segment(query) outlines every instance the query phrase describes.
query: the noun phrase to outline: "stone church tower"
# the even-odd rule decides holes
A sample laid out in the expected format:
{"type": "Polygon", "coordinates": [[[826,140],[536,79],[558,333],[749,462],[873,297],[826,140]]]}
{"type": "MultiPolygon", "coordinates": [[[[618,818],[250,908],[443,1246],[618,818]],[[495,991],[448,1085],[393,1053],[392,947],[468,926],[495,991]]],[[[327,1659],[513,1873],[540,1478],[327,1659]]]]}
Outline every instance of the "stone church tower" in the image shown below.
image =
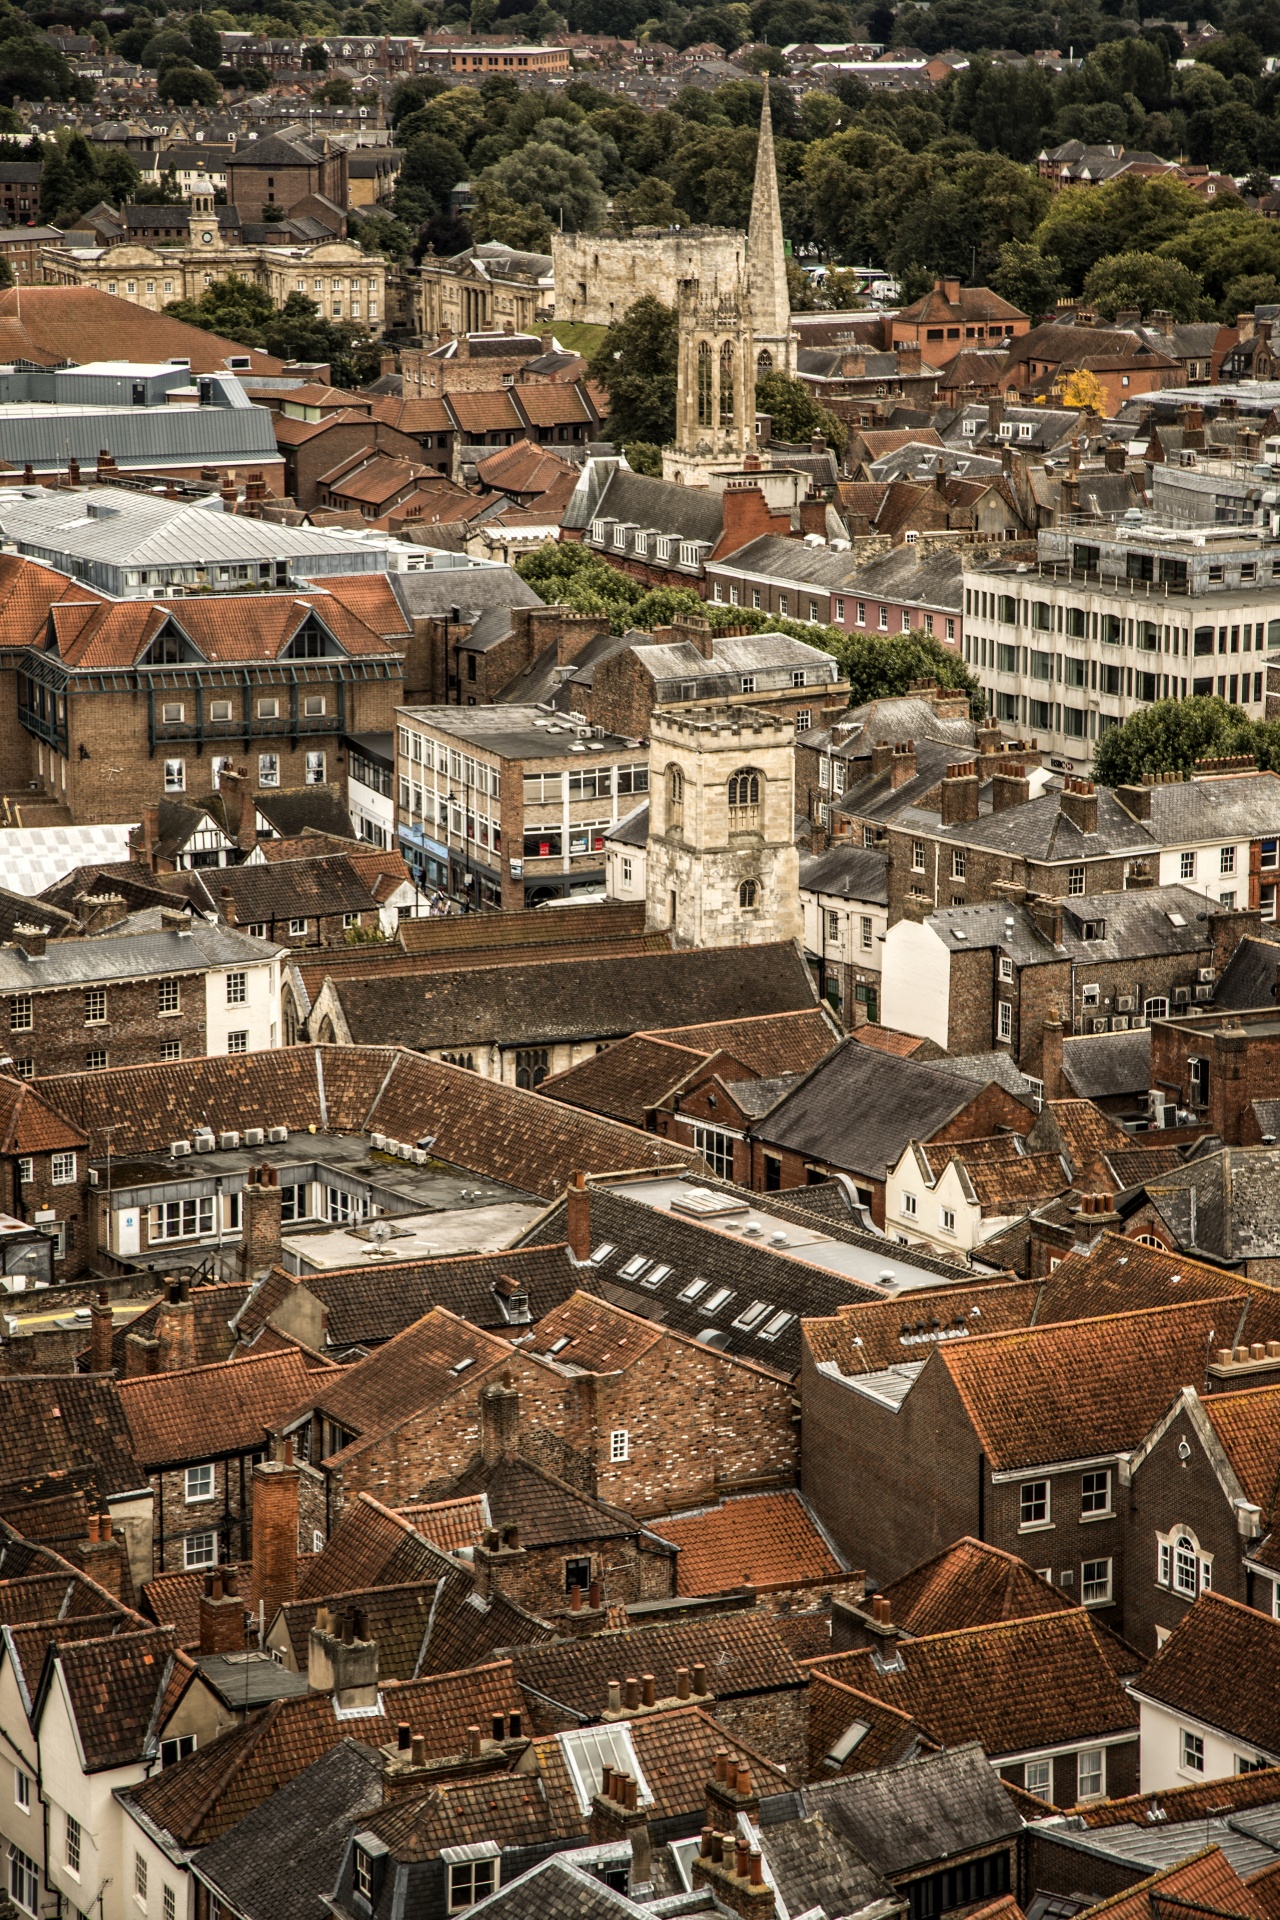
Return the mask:
{"type": "Polygon", "coordinates": [[[745,283],[741,274],[707,285],[695,278],[681,282],[678,292],[678,353],[675,443],[663,451],[663,479],[689,485],[706,486],[711,467],[741,467],[745,454],[755,448],[755,371],[750,314],[745,283]]]}
{"type": "Polygon", "coordinates": [[[791,324],[784,241],[772,128],[769,86],[765,77],[746,258],[752,328],[758,371],[776,370],[792,374],[796,372],[796,344],[791,324]]]}
{"type": "Polygon", "coordinates": [[[798,854],[794,839],[794,725],[758,709],[708,705],[654,711],[651,721],[649,834],[646,857],[646,927],[668,931],[679,947],[761,944],[802,938],[798,854]]]}

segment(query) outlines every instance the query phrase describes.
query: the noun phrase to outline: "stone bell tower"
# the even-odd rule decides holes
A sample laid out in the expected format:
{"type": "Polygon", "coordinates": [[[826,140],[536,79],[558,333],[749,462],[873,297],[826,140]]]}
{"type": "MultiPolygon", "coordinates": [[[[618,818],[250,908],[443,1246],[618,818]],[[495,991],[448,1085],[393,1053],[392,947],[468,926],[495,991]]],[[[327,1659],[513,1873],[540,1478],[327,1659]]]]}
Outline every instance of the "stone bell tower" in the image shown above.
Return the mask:
{"type": "Polygon", "coordinates": [[[650,817],[646,859],[648,929],[670,931],[675,945],[683,947],[771,943],[802,937],[798,856],[794,838],[794,725],[752,707],[701,705],[654,712],[650,724],[650,817]]]}
{"type": "Polygon", "coordinates": [[[678,351],[676,433],[673,445],[663,450],[663,479],[693,486],[707,486],[712,468],[740,469],[746,454],[755,449],[755,364],[748,293],[744,277],[738,273],[706,283],[692,278],[681,282],[678,291],[678,351]]]}

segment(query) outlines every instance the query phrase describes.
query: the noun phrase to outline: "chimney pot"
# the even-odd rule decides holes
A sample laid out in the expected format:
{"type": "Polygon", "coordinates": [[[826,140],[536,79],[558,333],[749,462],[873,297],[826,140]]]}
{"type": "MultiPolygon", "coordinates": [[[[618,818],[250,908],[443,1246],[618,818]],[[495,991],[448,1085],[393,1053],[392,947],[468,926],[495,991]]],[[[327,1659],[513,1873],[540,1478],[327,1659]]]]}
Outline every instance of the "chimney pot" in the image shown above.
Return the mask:
{"type": "Polygon", "coordinates": [[[1249,1350],[1247,1346],[1243,1345],[1237,1345],[1234,1352],[1236,1362],[1240,1364],[1247,1362],[1249,1355],[1249,1350]]]}
{"type": "Polygon", "coordinates": [[[411,1744],[411,1731],[409,1723],[399,1722],[397,1729],[397,1747],[399,1751],[406,1752],[410,1750],[411,1744]]]}
{"type": "Polygon", "coordinates": [[[727,1776],[728,1753],[724,1747],[717,1749],[715,1756],[715,1775],[716,1779],[723,1782],[727,1776]]]}
{"type": "Polygon", "coordinates": [[[703,1697],[707,1692],[706,1669],[705,1664],[701,1662],[694,1662],[692,1669],[693,1694],[703,1697]]]}
{"type": "Polygon", "coordinates": [[[509,1715],[508,1719],[509,1737],[514,1740],[522,1737],[522,1717],[518,1711],[509,1715]]]}
{"type": "Polygon", "coordinates": [[[468,1752],[471,1757],[478,1757],[482,1750],[482,1740],[481,1731],[478,1726],[472,1725],[467,1728],[468,1744],[468,1752]]]}
{"type": "Polygon", "coordinates": [[[1258,1342],[1251,1345],[1251,1356],[1253,1360],[1258,1361],[1263,1360],[1266,1356],[1265,1344],[1258,1342]]]}
{"type": "Polygon", "coordinates": [[[589,1604],[592,1609],[598,1609],[601,1602],[601,1594],[600,1583],[598,1579],[592,1579],[589,1588],[589,1604]]]}
{"type": "Polygon", "coordinates": [[[749,1853],[749,1873],[750,1881],[753,1886],[763,1885],[763,1866],[762,1853],[759,1848],[752,1848],[749,1853]]]}
{"type": "Polygon", "coordinates": [[[749,1768],[739,1765],[736,1771],[736,1791],[739,1796],[748,1797],[751,1791],[751,1778],[749,1768]]]}
{"type": "Polygon", "coordinates": [[[491,1738],[497,1742],[502,1742],[504,1738],[505,1726],[505,1716],[499,1713],[491,1716],[491,1738]]]}
{"type": "Polygon", "coordinates": [[[744,1879],[748,1877],[749,1872],[750,1850],[745,1840],[737,1839],[735,1847],[736,1856],[735,1869],[738,1877],[744,1879]]]}
{"type": "Polygon", "coordinates": [[[575,1613],[581,1611],[582,1605],[582,1588],[576,1583],[571,1587],[570,1602],[570,1610],[575,1613]]]}
{"type": "Polygon", "coordinates": [[[677,1697],[684,1699],[690,1698],[690,1683],[688,1667],[678,1667],[676,1671],[676,1687],[677,1697]]]}
{"type": "Polygon", "coordinates": [[[602,1767],[601,1796],[607,1799],[612,1797],[612,1787],[613,1769],[611,1763],[605,1762],[602,1767]]]}
{"type": "Polygon", "coordinates": [[[639,1683],[636,1677],[628,1676],[625,1682],[624,1696],[627,1709],[637,1709],[640,1703],[639,1683]]]}
{"type": "Polygon", "coordinates": [[[656,1699],[655,1678],[653,1674],[647,1673],[642,1676],[642,1704],[647,1707],[655,1706],[656,1699]]]}
{"type": "Polygon", "coordinates": [[[616,1680],[610,1680],[608,1686],[607,1711],[614,1713],[621,1712],[622,1703],[620,1683],[616,1680]]]}
{"type": "Polygon", "coordinates": [[[426,1761],[425,1743],[425,1736],[421,1734],[412,1735],[411,1744],[411,1764],[417,1767],[424,1766],[426,1761]]]}
{"type": "Polygon", "coordinates": [[[705,1860],[712,1858],[713,1837],[714,1839],[713,1829],[708,1825],[701,1830],[699,1849],[699,1857],[705,1860]]]}
{"type": "Polygon", "coordinates": [[[724,1857],[724,1837],[718,1830],[713,1830],[711,1842],[711,1856],[714,1862],[721,1863],[724,1857]]]}

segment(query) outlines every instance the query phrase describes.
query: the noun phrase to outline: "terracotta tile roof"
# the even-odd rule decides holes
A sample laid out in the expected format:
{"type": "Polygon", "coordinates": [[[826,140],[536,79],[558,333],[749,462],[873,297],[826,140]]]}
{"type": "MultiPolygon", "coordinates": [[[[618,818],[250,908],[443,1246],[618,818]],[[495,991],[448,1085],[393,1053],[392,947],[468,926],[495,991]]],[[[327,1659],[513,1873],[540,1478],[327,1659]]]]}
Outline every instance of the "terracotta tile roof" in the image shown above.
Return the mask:
{"type": "Polygon", "coordinates": [[[298,1598],[313,1601],[331,1594],[397,1584],[413,1579],[440,1579],[440,1553],[410,1523],[362,1492],[343,1515],[324,1546],[299,1577],[298,1598]]]}
{"type": "Polygon", "coordinates": [[[1249,1774],[1228,1776],[1215,1781],[1163,1789],[1100,1802],[1090,1802],[1074,1810],[1085,1829],[1126,1824],[1148,1825],[1154,1818],[1162,1824],[1199,1821],[1211,1816],[1276,1803],[1280,1798],[1280,1767],[1271,1767],[1249,1774]]]}
{"type": "Polygon", "coordinates": [[[7,1627],[5,1639],[13,1660],[17,1682],[25,1704],[29,1705],[35,1699],[50,1647],[138,1633],[151,1624],[130,1610],[123,1609],[113,1616],[82,1616],[67,1620],[7,1627]]]}
{"type": "Polygon", "coordinates": [[[946,1366],[992,1467],[998,1470],[1034,1465],[1053,1459],[1089,1458],[1136,1447],[1185,1381],[1200,1377],[1210,1334],[1222,1331],[1238,1296],[1005,1332],[939,1345],[927,1364],[946,1366]]]}
{"type": "Polygon", "coordinates": [[[1037,1574],[1020,1557],[967,1536],[893,1582],[885,1591],[894,1623],[916,1638],[999,1621],[1067,1610],[1074,1603],[1037,1574]]]}
{"type": "Polygon", "coordinates": [[[956,1285],[916,1290],[892,1300],[860,1303],[842,1308],[837,1315],[803,1321],[804,1342],[816,1362],[835,1363],[846,1376],[877,1371],[889,1366],[923,1358],[933,1345],[950,1340],[968,1341],[983,1333],[1028,1326],[1039,1293],[1035,1281],[1016,1281],[989,1283],[961,1280],[956,1285]]]}
{"type": "Polygon", "coordinates": [[[879,1671],[870,1650],[826,1656],[812,1670],[824,1672],[909,1714],[934,1739],[947,1747],[978,1739],[990,1757],[1138,1730],[1138,1713],[1096,1638],[1088,1615],[1080,1608],[896,1642],[900,1667],[879,1671]]]}
{"type": "Polygon", "coordinates": [[[63,1569],[0,1581],[0,1623],[7,1625],[48,1623],[70,1618],[115,1618],[119,1616],[119,1604],[102,1588],[64,1564],[63,1569]]]}
{"type": "MultiPolygon", "coordinates": [[[[159,1573],[142,1585],[142,1603],[148,1615],[159,1625],[172,1629],[178,1646],[189,1652],[198,1652],[200,1639],[199,1600],[204,1590],[205,1576],[203,1572],[159,1573]]],[[[242,1570],[247,1578],[247,1568],[242,1570]]]]}
{"type": "Polygon", "coordinates": [[[1068,1189],[1070,1183],[1056,1152],[1031,1153],[1015,1158],[987,1163],[976,1162],[970,1167],[965,1147],[962,1143],[949,1157],[962,1163],[984,1215],[999,1215],[1020,1213],[1068,1189]]]}
{"type": "Polygon", "coordinates": [[[483,1493],[494,1526],[519,1525],[521,1544],[527,1547],[559,1546],[572,1547],[589,1542],[628,1539],[635,1541],[643,1528],[631,1515],[573,1487],[533,1461],[519,1455],[490,1462],[479,1456],[449,1485],[450,1496],[483,1493]]]}
{"type": "Polygon", "coordinates": [[[808,1749],[810,1778],[818,1780],[871,1771],[901,1763],[920,1751],[936,1751],[936,1747],[908,1713],[815,1669],[811,1675],[808,1699],[808,1749]],[[838,1743],[860,1725],[864,1730],[843,1757],[837,1757],[838,1743]]]}
{"type": "Polygon", "coordinates": [[[581,388],[571,384],[530,384],[519,385],[513,395],[519,410],[533,427],[591,424],[596,417],[581,388]]]}
{"type": "MultiPolygon", "coordinates": [[[[1065,1155],[1074,1173],[1080,1172],[1095,1156],[1117,1150],[1123,1151],[1132,1148],[1132,1136],[1087,1099],[1046,1100],[1042,1112],[1054,1122],[1065,1155]]],[[[1047,1120],[1045,1126],[1037,1128],[1037,1132],[1049,1131],[1047,1120]]]]}
{"type": "Polygon", "coordinates": [[[492,431],[521,431],[523,423],[511,397],[506,390],[485,392],[454,392],[443,397],[446,410],[462,435],[468,438],[492,431]]]}
{"type": "Polygon", "coordinates": [[[540,1090],[544,1096],[637,1126],[643,1125],[645,1115],[706,1058],[695,1048],[681,1046],[658,1034],[637,1034],[621,1040],[565,1070],[544,1080],[540,1090]]]}
{"type": "Polygon", "coordinates": [[[1263,1908],[1215,1845],[1155,1874],[1115,1896],[1083,1910],[1090,1920],[1103,1915],[1109,1920],[1166,1920],[1181,1913],[1186,1916],[1210,1914],[1240,1916],[1240,1920],[1262,1920],[1263,1908]]]}
{"type": "Polygon", "coordinates": [[[175,1679],[184,1684],[194,1670],[190,1660],[178,1650],[173,1634],[165,1628],[149,1627],[141,1631],[76,1642],[54,1642],[34,1710],[38,1721],[54,1665],[59,1669],[74,1718],[87,1773],[141,1762],[157,1752],[156,1731],[166,1704],[172,1705],[175,1679]]]}
{"type": "Polygon", "coordinates": [[[392,1801],[362,1825],[385,1844],[397,1862],[420,1863],[438,1858],[442,1848],[493,1840],[502,1847],[539,1848],[578,1838],[585,1844],[590,1816],[582,1814],[559,1748],[553,1743],[536,1743],[533,1754],[536,1779],[529,1772],[485,1775],[478,1779],[443,1780],[421,1797],[392,1801]]]}
{"type": "Polygon", "coordinates": [[[570,473],[576,478],[579,470],[571,467],[551,450],[542,448],[527,440],[521,440],[506,448],[498,449],[477,462],[475,473],[484,486],[513,493],[545,494],[551,485],[570,473]]]}
{"type": "MultiPolygon", "coordinates": [[[[469,949],[503,953],[511,950],[561,945],[566,937],[559,913],[537,909],[524,909],[508,913],[413,919],[400,926],[400,942],[408,953],[444,952],[453,955],[469,949]]],[[[645,914],[642,904],[607,901],[573,910],[574,941],[639,937],[644,934],[645,914]]]]}
{"type": "MultiPolygon", "coordinates": [[[[499,1593],[478,1604],[472,1574],[461,1565],[442,1562],[435,1576],[395,1585],[322,1596],[337,1615],[358,1606],[366,1615],[369,1633],[377,1642],[380,1680],[411,1680],[439,1672],[451,1672],[492,1659],[500,1648],[553,1639],[552,1629],[499,1593]]],[[[307,1673],[309,1641],[316,1614],[316,1599],[287,1602],[274,1624],[286,1632],[296,1671],[307,1673]]]]}
{"type": "Polygon", "coordinates": [[[1226,1731],[1234,1739],[1274,1753],[1280,1746],[1280,1622],[1214,1592],[1201,1594],[1141,1673],[1139,1693],[1226,1731]],[[1248,1685],[1241,1685],[1241,1675],[1248,1675],[1248,1685]]]}
{"type": "Polygon", "coordinates": [[[146,1476],[137,1460],[115,1381],[101,1376],[76,1375],[58,1376],[12,1375],[0,1378],[0,1485],[12,1492],[29,1488],[42,1477],[61,1475],[75,1487],[95,1490],[101,1506],[109,1496],[140,1488],[146,1476]]]}
{"type": "Polygon", "coordinates": [[[0,1074],[0,1154],[28,1154],[65,1149],[83,1148],[89,1145],[87,1135],[72,1126],[26,1082],[0,1074]]]}
{"type": "Polygon", "coordinates": [[[0,647],[39,645],[43,640],[51,608],[59,604],[81,604],[88,610],[102,603],[102,596],[83,584],[38,562],[12,554],[0,554],[0,647]]]}
{"type": "Polygon", "coordinates": [[[492,1525],[486,1494],[480,1493],[435,1502],[408,1506],[396,1510],[396,1516],[421,1534],[444,1552],[455,1552],[458,1548],[474,1546],[486,1527],[492,1525]]]}
{"type": "Polygon", "coordinates": [[[131,1790],[130,1799],[147,1817],[185,1846],[204,1845],[227,1831],[256,1806],[322,1756],[358,1725],[362,1745],[394,1744],[402,1720],[424,1736],[429,1759],[464,1753],[470,1725],[487,1726],[493,1715],[524,1711],[509,1661],[498,1661],[464,1671],[407,1682],[388,1682],[380,1691],[384,1712],[354,1722],[338,1720],[331,1695],[317,1693],[280,1700],[194,1754],[131,1790]]]}
{"type": "Polygon", "coordinates": [[[306,1365],[299,1350],[292,1350],[122,1380],[116,1386],[137,1459],[150,1470],[261,1447],[279,1419],[320,1387],[318,1378],[306,1365]]]}
{"type": "Polygon", "coordinates": [[[1065,1257],[1048,1284],[1051,1312],[1039,1311],[1037,1319],[1083,1318],[1101,1312],[1124,1311],[1190,1295],[1202,1300],[1243,1296],[1247,1304],[1235,1343],[1280,1338],[1280,1296],[1269,1283],[1215,1267],[1160,1247],[1147,1246],[1120,1234],[1106,1232],[1087,1253],[1073,1253],[1065,1257]]]}
{"type": "Polygon", "coordinates": [[[681,1549],[676,1566],[678,1594],[717,1594],[743,1586],[769,1587],[828,1576],[837,1577],[846,1571],[823,1536],[797,1492],[791,1490],[732,1498],[702,1513],[676,1516],[651,1523],[651,1530],[681,1549]]]}
{"type": "Polygon", "coordinates": [[[542,1647],[512,1649],[512,1658],[536,1731],[551,1731],[563,1724],[562,1706],[594,1722],[607,1704],[609,1681],[631,1674],[653,1673],[658,1699],[676,1695],[678,1666],[705,1665],[709,1692],[716,1697],[741,1698],[778,1689],[804,1689],[806,1671],[794,1661],[770,1617],[757,1611],[721,1614],[608,1633],[583,1640],[559,1640],[542,1647]],[[548,1710],[546,1699],[558,1704],[548,1710]]]}
{"type": "MultiPolygon", "coordinates": [[[[195,1365],[205,1366],[228,1359],[237,1343],[230,1322],[246,1300],[250,1289],[246,1283],[221,1283],[191,1288],[195,1365]]],[[[127,1340],[132,1333],[150,1338],[167,1303],[163,1292],[151,1305],[129,1322],[114,1328],[112,1343],[112,1362],[120,1379],[124,1378],[127,1340]]]]}
{"type": "MultiPolygon", "coordinates": [[[[620,1168],[700,1167],[695,1151],[636,1131],[399,1048],[304,1047],[47,1077],[35,1083],[43,1097],[94,1138],[111,1122],[117,1153],[154,1152],[206,1122],[215,1132],[257,1124],[356,1132],[375,1128],[396,1138],[417,1139],[429,1117],[438,1155],[460,1168],[548,1198],[566,1187],[577,1170],[614,1171],[620,1168]],[[317,1062],[323,1062],[323,1098],[317,1062]]],[[[236,875],[253,869],[220,869],[220,875],[236,875]]]]}
{"type": "Polygon", "coordinates": [[[234,357],[249,357],[252,373],[274,375],[284,373],[284,362],[267,354],[87,286],[65,287],[28,286],[0,293],[0,356],[6,364],[26,361],[48,368],[100,360],[125,360],[148,365],[186,359],[193,373],[224,372],[234,357]]]}
{"type": "Polygon", "coordinates": [[[461,1392],[470,1405],[490,1372],[512,1358],[512,1343],[475,1327],[444,1309],[435,1308],[362,1360],[322,1377],[311,1377],[296,1396],[298,1406],[313,1405],[331,1421],[366,1440],[461,1392]]]}
{"type": "Polygon", "coordinates": [[[590,1373],[618,1373],[635,1364],[663,1340],[665,1332],[652,1321],[625,1311],[591,1295],[577,1292],[541,1320],[530,1339],[522,1343],[529,1353],[548,1354],[554,1346],[559,1362],[590,1373]]]}
{"type": "Polygon", "coordinates": [[[312,613],[327,626],[346,653],[357,657],[385,656],[401,650],[398,645],[364,623],[344,598],[317,593],[274,593],[259,595],[214,595],[203,601],[190,597],[161,601],[124,601],[104,603],[85,611],[81,606],[55,606],[51,616],[60,656],[68,666],[84,669],[132,666],[169,620],[184,633],[207,661],[277,660],[312,613]]]}
{"type": "Polygon", "coordinates": [[[883,1052],[910,1057],[926,1044],[922,1037],[904,1033],[869,1023],[855,1030],[853,1037],[860,1044],[883,1052]]]}
{"type": "Polygon", "coordinates": [[[1250,1893],[1268,1920],[1280,1920],[1280,1861],[1245,1878],[1250,1893]]]}
{"type": "Polygon", "coordinates": [[[1201,1401],[1203,1412],[1215,1432],[1248,1499],[1260,1506],[1265,1524],[1272,1524],[1276,1515],[1280,1470],[1280,1386],[1258,1386],[1250,1391],[1204,1394],[1201,1401]]]}

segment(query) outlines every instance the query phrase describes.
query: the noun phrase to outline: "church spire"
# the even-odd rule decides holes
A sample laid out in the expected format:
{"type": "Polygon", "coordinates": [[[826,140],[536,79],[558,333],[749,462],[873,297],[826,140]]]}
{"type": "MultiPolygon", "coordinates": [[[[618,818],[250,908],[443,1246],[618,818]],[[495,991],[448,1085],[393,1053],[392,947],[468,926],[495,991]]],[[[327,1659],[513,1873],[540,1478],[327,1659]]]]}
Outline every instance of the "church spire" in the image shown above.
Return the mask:
{"type": "Polygon", "coordinates": [[[793,371],[794,361],[783,233],[772,128],[769,83],[765,75],[746,259],[755,344],[762,363],[780,370],[793,371]]]}

